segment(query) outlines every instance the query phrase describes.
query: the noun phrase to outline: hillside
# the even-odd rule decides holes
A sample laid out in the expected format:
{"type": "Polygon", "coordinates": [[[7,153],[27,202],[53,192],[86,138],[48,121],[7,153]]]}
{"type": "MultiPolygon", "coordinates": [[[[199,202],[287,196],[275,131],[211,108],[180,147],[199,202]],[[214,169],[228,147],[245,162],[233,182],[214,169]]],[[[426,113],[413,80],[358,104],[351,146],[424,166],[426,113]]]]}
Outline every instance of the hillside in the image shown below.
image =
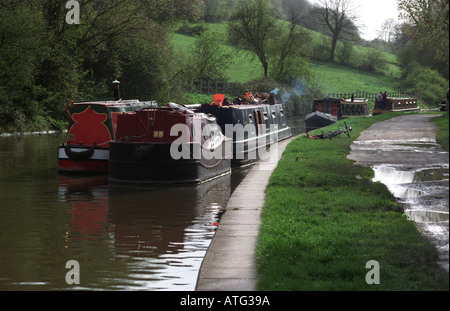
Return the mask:
{"type": "MultiPolygon", "coordinates": [[[[374,93],[381,91],[394,91],[393,86],[393,82],[400,74],[400,70],[396,64],[396,56],[383,52],[383,57],[388,61],[388,68],[385,75],[368,72],[344,66],[334,63],[329,63],[310,60],[308,62],[310,67],[321,90],[325,94],[339,92],[351,92],[364,91],[374,93]]],[[[212,24],[210,23],[205,23],[201,25],[207,30],[217,33],[221,39],[221,45],[235,55],[234,62],[226,72],[227,81],[243,83],[263,77],[263,72],[261,66],[258,60],[247,56],[243,53],[238,51],[232,46],[227,43],[227,23],[212,24]]],[[[180,52],[187,53],[196,40],[194,36],[178,33],[173,33],[172,41],[175,51],[180,52]]],[[[323,35],[308,30],[312,37],[313,42],[321,40],[323,35]]],[[[369,48],[358,46],[354,48],[357,52],[362,53],[368,50],[369,48]]]]}

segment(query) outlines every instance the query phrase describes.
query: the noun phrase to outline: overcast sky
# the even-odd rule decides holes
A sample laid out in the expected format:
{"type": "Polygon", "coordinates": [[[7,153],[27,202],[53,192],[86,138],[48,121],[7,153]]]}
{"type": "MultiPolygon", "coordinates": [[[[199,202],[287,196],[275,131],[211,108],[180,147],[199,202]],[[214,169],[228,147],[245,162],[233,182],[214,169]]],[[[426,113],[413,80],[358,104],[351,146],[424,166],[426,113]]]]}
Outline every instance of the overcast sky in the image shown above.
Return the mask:
{"type": "MultiPolygon", "coordinates": [[[[358,15],[357,25],[359,28],[363,39],[370,40],[377,38],[377,31],[380,30],[383,23],[387,18],[392,18],[398,22],[398,17],[397,0],[352,0],[352,2],[356,8],[354,14],[358,15]]],[[[319,3],[319,0],[308,0],[312,3],[319,3]]]]}
{"type": "Polygon", "coordinates": [[[359,24],[361,25],[360,30],[363,38],[367,40],[374,40],[377,36],[377,31],[380,30],[382,23],[388,18],[392,18],[398,22],[398,17],[397,0],[353,0],[356,6],[358,6],[357,11],[359,15],[359,24]]]}

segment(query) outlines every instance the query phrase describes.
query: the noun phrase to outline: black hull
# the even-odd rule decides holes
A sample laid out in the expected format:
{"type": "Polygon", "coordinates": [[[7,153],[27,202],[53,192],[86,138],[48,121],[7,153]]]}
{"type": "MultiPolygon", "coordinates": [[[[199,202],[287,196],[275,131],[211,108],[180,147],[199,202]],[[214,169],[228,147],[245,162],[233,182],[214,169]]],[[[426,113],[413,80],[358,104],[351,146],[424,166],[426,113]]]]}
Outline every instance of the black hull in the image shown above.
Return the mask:
{"type": "MultiPolygon", "coordinates": [[[[116,184],[132,184],[136,185],[155,184],[174,184],[201,183],[230,173],[230,157],[225,157],[218,159],[207,159],[203,157],[196,159],[182,159],[174,160],[170,154],[170,144],[135,143],[111,142],[110,147],[109,176],[109,182],[116,184]]],[[[190,145],[191,150],[196,147],[190,145]]]]}
{"type": "Polygon", "coordinates": [[[232,156],[231,163],[232,167],[237,167],[251,164],[259,160],[259,150],[267,149],[271,145],[288,138],[292,136],[291,128],[287,124],[282,105],[279,103],[274,105],[242,105],[239,107],[220,107],[212,105],[202,105],[201,112],[214,115],[224,134],[233,141],[232,156]],[[230,127],[237,130],[230,133],[230,127]]]}
{"type": "Polygon", "coordinates": [[[337,118],[330,115],[323,113],[319,113],[318,112],[310,114],[305,118],[306,132],[310,132],[315,130],[321,128],[328,126],[337,122],[337,118]]]}

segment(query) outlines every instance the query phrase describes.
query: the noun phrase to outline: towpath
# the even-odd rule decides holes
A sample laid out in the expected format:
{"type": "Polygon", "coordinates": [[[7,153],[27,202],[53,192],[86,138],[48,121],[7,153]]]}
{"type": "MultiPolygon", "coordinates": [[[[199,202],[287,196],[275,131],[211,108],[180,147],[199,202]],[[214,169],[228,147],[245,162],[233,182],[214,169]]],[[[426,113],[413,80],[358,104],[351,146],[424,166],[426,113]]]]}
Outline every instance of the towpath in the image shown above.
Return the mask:
{"type": "Polygon", "coordinates": [[[258,238],[262,210],[265,200],[265,189],[270,177],[287,145],[294,137],[277,143],[271,148],[268,160],[261,160],[256,163],[244,179],[235,190],[227,204],[225,212],[222,217],[216,233],[204,259],[199,273],[196,290],[201,291],[255,291],[257,275],[255,260],[255,250],[258,238]]]}
{"type": "MultiPolygon", "coordinates": [[[[421,232],[435,244],[440,254],[439,263],[448,270],[449,260],[449,194],[449,154],[441,149],[435,139],[436,127],[429,121],[438,115],[405,115],[386,121],[376,123],[362,133],[352,145],[351,152],[348,157],[360,165],[367,165],[374,168],[376,180],[387,184],[388,188],[405,204],[405,212],[417,225],[421,232]]],[[[255,261],[255,252],[261,219],[261,211],[264,204],[266,185],[286,146],[293,138],[278,143],[278,148],[274,149],[269,161],[259,161],[252,169],[231,196],[214,238],[203,261],[199,274],[196,289],[200,291],[255,291],[257,276],[255,261]]]]}
{"type": "Polygon", "coordinates": [[[406,215],[413,220],[418,228],[436,247],[439,253],[439,263],[448,271],[449,265],[449,153],[441,149],[436,140],[436,126],[429,120],[440,115],[426,114],[416,114],[412,115],[405,115],[381,122],[376,123],[361,133],[360,137],[352,144],[348,158],[355,160],[357,164],[371,166],[375,173],[374,181],[378,181],[384,183],[398,200],[404,205],[406,215]]]}

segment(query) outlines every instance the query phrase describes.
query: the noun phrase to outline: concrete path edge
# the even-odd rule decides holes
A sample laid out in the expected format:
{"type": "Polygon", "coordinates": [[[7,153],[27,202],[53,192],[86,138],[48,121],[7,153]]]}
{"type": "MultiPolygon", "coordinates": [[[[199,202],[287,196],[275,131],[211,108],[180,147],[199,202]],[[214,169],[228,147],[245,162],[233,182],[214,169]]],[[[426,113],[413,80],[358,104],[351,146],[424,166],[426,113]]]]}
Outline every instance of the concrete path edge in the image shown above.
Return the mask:
{"type": "Polygon", "coordinates": [[[255,258],[255,251],[258,239],[261,220],[261,214],[265,201],[265,190],[271,175],[287,145],[298,136],[293,136],[270,147],[269,160],[259,160],[251,169],[247,175],[234,191],[227,204],[225,211],[204,259],[199,272],[196,287],[197,291],[256,291],[257,274],[255,258]]]}

